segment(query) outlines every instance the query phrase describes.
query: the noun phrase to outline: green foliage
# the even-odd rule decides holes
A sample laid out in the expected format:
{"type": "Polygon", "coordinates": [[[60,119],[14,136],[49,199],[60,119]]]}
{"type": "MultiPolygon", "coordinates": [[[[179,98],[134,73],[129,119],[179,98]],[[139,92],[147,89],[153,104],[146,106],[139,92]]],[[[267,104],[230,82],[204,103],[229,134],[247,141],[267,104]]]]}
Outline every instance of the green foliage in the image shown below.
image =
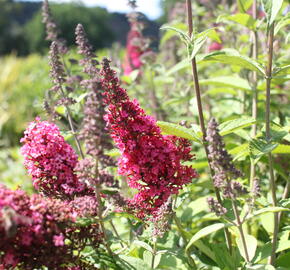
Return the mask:
{"type": "Polygon", "coordinates": [[[19,145],[19,141],[28,122],[32,121],[37,115],[43,115],[42,105],[45,91],[51,86],[48,69],[47,58],[36,55],[31,55],[26,58],[17,58],[13,55],[0,59],[0,65],[3,67],[0,74],[0,146],[8,146],[19,145]]]}
{"type": "Polygon", "coordinates": [[[271,26],[274,22],[278,13],[282,6],[283,2],[283,0],[262,0],[263,7],[266,13],[266,15],[268,26],[271,26]]]}

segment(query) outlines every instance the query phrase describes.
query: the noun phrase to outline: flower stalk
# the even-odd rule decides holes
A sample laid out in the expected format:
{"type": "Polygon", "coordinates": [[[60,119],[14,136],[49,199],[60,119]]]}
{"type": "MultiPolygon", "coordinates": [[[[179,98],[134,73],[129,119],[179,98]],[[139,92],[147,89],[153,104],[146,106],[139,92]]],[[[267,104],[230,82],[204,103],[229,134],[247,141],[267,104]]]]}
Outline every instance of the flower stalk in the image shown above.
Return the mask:
{"type": "Polygon", "coordinates": [[[242,242],[243,248],[245,253],[246,261],[249,262],[250,262],[249,255],[245,238],[244,232],[242,226],[242,222],[239,215],[237,207],[235,200],[232,200],[232,205],[234,213],[237,222],[236,226],[237,225],[240,235],[242,242]]]}
{"type": "MultiPolygon", "coordinates": [[[[199,123],[203,136],[203,143],[205,150],[208,161],[209,160],[208,155],[208,150],[206,140],[206,131],[203,113],[203,110],[201,98],[201,94],[198,76],[196,60],[195,57],[191,60],[192,74],[194,83],[197,102],[199,118],[199,123]]],[[[188,29],[188,33],[189,37],[191,37],[193,33],[192,10],[191,0],[186,0],[187,17],[188,29]]],[[[224,231],[228,249],[229,249],[230,253],[232,249],[231,244],[231,237],[229,232],[227,228],[225,228],[224,231]]],[[[217,201],[222,205],[222,201],[220,193],[217,187],[214,186],[215,193],[217,198],[217,201]]],[[[210,165],[209,165],[212,178],[213,180],[213,175],[214,175],[213,171],[210,165]]]]}
{"type": "MultiPolygon", "coordinates": [[[[258,100],[258,94],[257,87],[258,75],[257,71],[253,71],[252,76],[253,93],[252,100],[252,117],[257,121],[257,117],[258,107],[257,108],[258,100]]],[[[258,53],[258,34],[256,30],[253,30],[252,33],[253,40],[252,49],[252,58],[257,61],[258,53]]],[[[250,173],[250,188],[252,189],[256,173],[255,174],[256,170],[254,160],[251,160],[250,173]]],[[[255,20],[257,19],[257,0],[253,1],[252,9],[252,13],[255,20]]],[[[258,122],[255,122],[252,127],[252,135],[253,139],[256,136],[257,132],[257,123],[258,122]]]]}
{"type": "MultiPolygon", "coordinates": [[[[266,112],[265,116],[266,132],[266,139],[269,143],[271,139],[270,128],[270,113],[271,87],[272,73],[273,53],[274,31],[274,22],[270,27],[268,34],[268,60],[266,68],[266,112]]],[[[268,261],[271,265],[275,265],[276,256],[276,252],[278,236],[279,224],[279,220],[278,213],[274,213],[274,229],[272,241],[272,250],[271,255],[268,261]]],[[[277,205],[276,190],[276,186],[274,177],[273,164],[272,156],[271,151],[268,155],[269,168],[270,178],[270,187],[272,199],[272,203],[275,208],[277,205]]]]}
{"type": "MultiPolygon", "coordinates": [[[[187,246],[188,245],[188,241],[181,224],[180,221],[176,215],[176,213],[173,214],[173,219],[181,236],[183,240],[185,245],[187,246]]],[[[188,262],[191,267],[193,267],[190,269],[197,270],[197,268],[196,264],[194,260],[191,256],[189,250],[186,250],[186,254],[188,258],[188,262]]]]}

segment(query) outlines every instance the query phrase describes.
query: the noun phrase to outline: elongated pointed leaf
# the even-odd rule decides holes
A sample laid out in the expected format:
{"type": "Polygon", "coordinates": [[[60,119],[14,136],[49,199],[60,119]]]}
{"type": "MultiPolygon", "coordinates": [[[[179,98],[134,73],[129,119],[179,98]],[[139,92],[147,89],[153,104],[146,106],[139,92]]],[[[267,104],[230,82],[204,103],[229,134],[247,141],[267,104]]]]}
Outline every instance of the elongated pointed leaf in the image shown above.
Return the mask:
{"type": "Polygon", "coordinates": [[[191,42],[191,40],[187,33],[186,32],[182,30],[171,26],[166,26],[166,25],[162,27],[159,29],[164,30],[170,30],[174,31],[178,34],[179,34],[180,37],[183,42],[187,44],[191,42]]]}
{"type": "MultiPolygon", "coordinates": [[[[247,251],[249,258],[250,261],[254,258],[257,246],[257,242],[256,238],[251,235],[246,234],[244,235],[246,244],[247,251]]],[[[245,260],[246,258],[246,254],[242,239],[240,238],[242,237],[238,237],[236,240],[237,245],[239,249],[241,255],[245,260]]]]}
{"type": "Polygon", "coordinates": [[[282,207],[266,207],[268,208],[264,208],[256,211],[251,215],[251,217],[260,215],[264,213],[271,212],[279,212],[290,211],[290,209],[282,207]]]}
{"type": "Polygon", "coordinates": [[[170,135],[172,135],[183,138],[187,139],[192,140],[199,143],[201,142],[199,136],[191,129],[175,124],[162,121],[158,121],[157,124],[161,129],[163,133],[170,135]]]}
{"type": "Polygon", "coordinates": [[[268,26],[271,26],[275,20],[277,15],[278,15],[280,9],[281,9],[283,2],[283,0],[262,0],[263,7],[266,13],[266,15],[268,26]]]}
{"type": "Polygon", "coordinates": [[[239,118],[231,120],[224,122],[219,125],[220,133],[223,136],[232,133],[236,131],[250,126],[254,124],[256,121],[254,118],[250,117],[243,117],[239,118]]]}
{"type": "Polygon", "coordinates": [[[209,85],[222,86],[235,88],[242,89],[247,91],[251,91],[251,88],[247,80],[245,80],[237,76],[219,76],[221,77],[216,77],[208,79],[202,80],[200,80],[200,85],[209,85]]]}
{"type": "Polygon", "coordinates": [[[249,150],[251,158],[256,159],[258,159],[264,155],[273,151],[279,144],[274,142],[268,142],[264,139],[263,138],[260,138],[256,139],[252,139],[249,143],[249,150]]]}
{"type": "Polygon", "coordinates": [[[237,66],[239,66],[243,68],[255,71],[258,71],[260,74],[265,75],[264,70],[264,68],[257,62],[250,58],[246,56],[240,55],[241,54],[237,51],[233,49],[226,49],[214,52],[213,52],[203,56],[202,61],[207,61],[216,62],[237,66]]]}
{"type": "Polygon", "coordinates": [[[206,236],[223,228],[226,226],[224,223],[215,223],[217,224],[213,224],[206,227],[197,232],[191,239],[186,247],[187,250],[198,240],[206,236]]]}
{"type": "Polygon", "coordinates": [[[152,253],[153,253],[153,250],[151,246],[145,242],[137,240],[136,240],[132,243],[134,244],[142,247],[152,253]]]}
{"type": "Polygon", "coordinates": [[[222,16],[218,18],[218,22],[221,21],[233,21],[246,27],[249,29],[254,30],[256,29],[257,22],[253,17],[248,14],[244,13],[240,13],[236,14],[227,16],[222,16]]]}
{"type": "Polygon", "coordinates": [[[290,15],[286,16],[288,17],[283,17],[282,19],[278,21],[275,27],[274,31],[274,35],[275,35],[284,27],[290,24],[290,15]]]}
{"type": "Polygon", "coordinates": [[[247,11],[251,6],[253,2],[253,0],[237,0],[238,6],[239,11],[244,13],[248,12],[247,11]]]}

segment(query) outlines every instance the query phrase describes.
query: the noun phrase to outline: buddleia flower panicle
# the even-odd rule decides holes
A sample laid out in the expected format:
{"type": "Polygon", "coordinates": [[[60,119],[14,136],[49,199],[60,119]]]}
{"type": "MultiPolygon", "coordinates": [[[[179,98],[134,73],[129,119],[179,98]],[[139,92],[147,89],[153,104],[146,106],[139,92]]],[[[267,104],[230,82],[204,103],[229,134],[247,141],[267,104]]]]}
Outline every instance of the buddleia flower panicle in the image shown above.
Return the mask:
{"type": "Polygon", "coordinates": [[[243,176],[242,175],[241,171],[236,168],[231,157],[225,148],[225,145],[223,141],[222,137],[219,133],[218,124],[213,117],[208,124],[206,140],[208,144],[207,148],[208,150],[208,156],[211,168],[214,172],[213,178],[215,187],[221,190],[224,196],[225,197],[234,199],[243,194],[247,193],[247,189],[238,182],[233,180],[243,176]]]}
{"type": "Polygon", "coordinates": [[[158,127],[154,118],[145,114],[144,110],[140,108],[137,100],[131,100],[128,96],[125,89],[121,87],[115,72],[111,68],[108,60],[104,59],[102,63],[102,85],[105,97],[104,101],[108,106],[108,110],[105,117],[110,134],[121,153],[118,163],[118,170],[119,174],[126,176],[128,180],[128,185],[138,191],[134,198],[128,200],[138,211],[138,216],[143,217],[147,214],[154,214],[168,199],[173,194],[177,194],[180,189],[186,184],[190,183],[192,179],[197,177],[196,171],[190,166],[181,165],[183,161],[190,161],[193,157],[190,152],[191,150],[190,144],[187,140],[171,136],[162,135],[159,127],[158,127]]]}
{"type": "Polygon", "coordinates": [[[21,142],[23,145],[21,148],[21,152],[24,157],[24,164],[32,178],[33,186],[39,191],[48,196],[52,196],[62,198],[71,198],[89,193],[90,193],[85,184],[79,181],[75,172],[74,171],[78,161],[77,155],[73,149],[64,139],[60,132],[59,128],[53,123],[45,121],[41,121],[39,117],[33,122],[31,122],[25,132],[21,142]]]}
{"type": "Polygon", "coordinates": [[[66,43],[64,39],[59,38],[59,32],[60,32],[56,23],[52,15],[48,0],[44,0],[43,2],[42,9],[42,22],[44,23],[46,30],[46,40],[48,40],[52,42],[54,41],[56,43],[61,54],[66,54],[68,50],[66,43]]]}
{"type": "Polygon", "coordinates": [[[75,31],[77,48],[78,48],[78,53],[82,55],[84,57],[79,62],[82,67],[83,65],[83,71],[92,77],[93,77],[97,76],[98,72],[98,68],[95,66],[99,64],[96,58],[96,54],[93,51],[93,49],[88,39],[83,26],[81,25],[83,24],[78,24],[75,31]]]}
{"type": "Polygon", "coordinates": [[[78,49],[78,53],[84,57],[80,60],[80,63],[83,67],[83,72],[87,74],[87,78],[82,80],[81,84],[87,91],[87,95],[84,108],[84,118],[83,120],[79,138],[85,141],[87,157],[79,162],[77,168],[79,178],[89,182],[93,185],[100,184],[104,184],[107,186],[116,186],[117,182],[115,181],[113,176],[105,172],[105,168],[109,166],[114,166],[115,162],[112,158],[105,154],[105,151],[113,148],[111,138],[105,129],[106,125],[104,118],[105,112],[105,105],[103,101],[103,92],[100,80],[99,69],[97,68],[98,62],[82,25],[78,24],[76,28],[76,42],[78,49]],[[98,160],[98,164],[96,166],[96,160],[98,160]]]}
{"type": "Polygon", "coordinates": [[[210,211],[214,213],[218,216],[221,216],[226,214],[227,213],[227,209],[222,206],[219,202],[212,197],[208,197],[207,200],[207,202],[209,206],[210,211]]]}
{"type": "MultiPolygon", "coordinates": [[[[38,269],[44,266],[50,269],[59,269],[60,265],[79,265],[79,259],[74,255],[74,251],[82,247],[88,237],[92,238],[97,248],[102,242],[102,235],[97,224],[93,228],[89,226],[84,229],[75,226],[75,222],[78,217],[83,217],[84,215],[72,207],[69,202],[64,201],[35,194],[30,197],[24,191],[8,189],[0,184],[0,260],[4,269],[19,267],[19,269],[38,269]],[[65,243],[68,239],[70,244],[65,243]]],[[[79,269],[87,269],[83,267],[79,269]]]]}

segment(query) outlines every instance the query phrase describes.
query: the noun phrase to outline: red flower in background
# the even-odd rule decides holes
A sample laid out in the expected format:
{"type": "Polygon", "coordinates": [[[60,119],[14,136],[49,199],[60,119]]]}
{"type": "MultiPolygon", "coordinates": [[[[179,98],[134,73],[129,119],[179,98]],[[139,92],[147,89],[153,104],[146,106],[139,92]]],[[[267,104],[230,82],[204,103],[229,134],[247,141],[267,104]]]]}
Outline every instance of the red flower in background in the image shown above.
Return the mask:
{"type": "Polygon", "coordinates": [[[134,13],[129,14],[130,28],[130,30],[127,36],[126,53],[124,67],[124,73],[125,75],[129,75],[133,70],[138,69],[143,65],[141,64],[143,64],[141,59],[143,54],[149,51],[151,51],[148,47],[148,41],[143,35],[142,31],[144,27],[144,22],[141,20],[144,20],[144,15],[141,15],[143,14],[136,12],[132,12],[134,13]]]}

